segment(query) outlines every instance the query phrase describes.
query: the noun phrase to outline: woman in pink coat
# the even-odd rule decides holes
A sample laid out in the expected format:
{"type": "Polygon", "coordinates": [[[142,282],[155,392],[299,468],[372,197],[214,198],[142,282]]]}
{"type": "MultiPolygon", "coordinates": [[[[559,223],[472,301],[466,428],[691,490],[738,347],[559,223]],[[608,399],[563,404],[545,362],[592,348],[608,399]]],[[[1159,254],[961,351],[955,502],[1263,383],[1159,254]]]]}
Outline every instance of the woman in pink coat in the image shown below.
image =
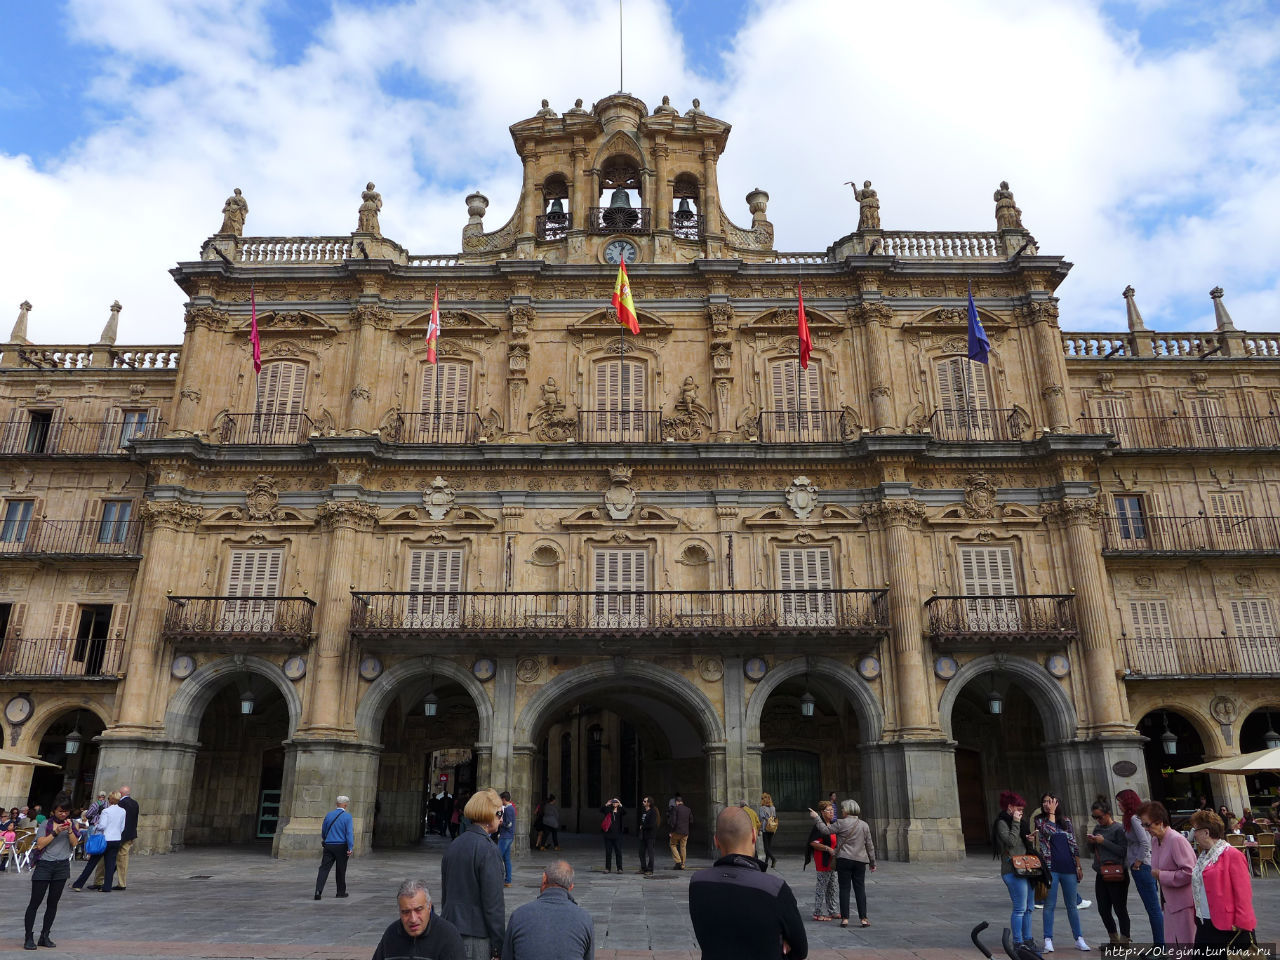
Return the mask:
{"type": "Polygon", "coordinates": [[[1163,913],[1165,941],[1166,945],[1195,945],[1195,912],[1191,886],[1192,872],[1196,862],[1196,855],[1190,844],[1180,832],[1172,829],[1168,811],[1161,802],[1151,801],[1142,805],[1138,812],[1142,827],[1152,834],[1150,861],[1153,876],[1159,883],[1164,899],[1163,913]]]}
{"type": "Polygon", "coordinates": [[[1213,946],[1228,946],[1239,949],[1255,943],[1256,917],[1253,909],[1250,869],[1243,852],[1229,845],[1224,839],[1225,827],[1220,817],[1211,811],[1196,811],[1189,820],[1199,855],[1192,873],[1192,890],[1196,920],[1196,947],[1213,946]]]}

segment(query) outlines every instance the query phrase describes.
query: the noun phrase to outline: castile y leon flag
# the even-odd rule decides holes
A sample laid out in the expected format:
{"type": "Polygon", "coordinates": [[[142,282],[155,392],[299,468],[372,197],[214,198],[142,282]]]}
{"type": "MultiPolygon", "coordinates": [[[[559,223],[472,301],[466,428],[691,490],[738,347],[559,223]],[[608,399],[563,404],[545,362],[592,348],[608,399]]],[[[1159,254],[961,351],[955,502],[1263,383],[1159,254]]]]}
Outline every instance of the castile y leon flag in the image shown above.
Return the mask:
{"type": "Polygon", "coordinates": [[[436,347],[440,329],[440,319],[438,303],[438,286],[433,289],[433,304],[426,336],[428,363],[437,364],[437,354],[436,347]]]}
{"type": "Polygon", "coordinates": [[[250,301],[251,305],[251,326],[250,337],[252,352],[252,359],[255,375],[260,374],[262,366],[260,338],[256,316],[256,297],[253,285],[251,285],[250,301]]]}
{"type": "Polygon", "coordinates": [[[800,366],[807,370],[812,349],[812,341],[804,307],[802,285],[798,282],[798,326],[799,358],[800,366]]]}
{"type": "Polygon", "coordinates": [[[626,270],[625,263],[620,261],[615,287],[611,303],[618,313],[619,322],[626,326],[632,334],[639,335],[639,325],[626,270]]]}

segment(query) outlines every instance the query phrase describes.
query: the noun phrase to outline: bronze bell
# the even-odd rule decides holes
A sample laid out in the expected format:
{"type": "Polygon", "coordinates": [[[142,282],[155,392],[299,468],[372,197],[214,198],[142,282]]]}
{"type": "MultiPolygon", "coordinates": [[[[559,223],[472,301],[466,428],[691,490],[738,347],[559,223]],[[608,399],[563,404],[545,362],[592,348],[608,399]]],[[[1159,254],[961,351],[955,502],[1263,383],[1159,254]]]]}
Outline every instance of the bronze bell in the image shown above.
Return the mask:
{"type": "Polygon", "coordinates": [[[614,190],[609,206],[612,208],[631,208],[629,196],[625,188],[619,187],[614,190]]]}
{"type": "Polygon", "coordinates": [[[604,210],[601,218],[605,226],[611,229],[625,230],[634,227],[640,218],[640,214],[631,207],[629,195],[624,187],[618,187],[613,192],[609,207],[604,210]]]}
{"type": "Polygon", "coordinates": [[[563,202],[561,198],[554,198],[551,202],[547,212],[547,220],[553,223],[562,223],[566,221],[566,216],[563,202]]]}
{"type": "Polygon", "coordinates": [[[682,222],[692,220],[694,217],[688,198],[680,198],[677,210],[675,214],[675,219],[682,222]]]}

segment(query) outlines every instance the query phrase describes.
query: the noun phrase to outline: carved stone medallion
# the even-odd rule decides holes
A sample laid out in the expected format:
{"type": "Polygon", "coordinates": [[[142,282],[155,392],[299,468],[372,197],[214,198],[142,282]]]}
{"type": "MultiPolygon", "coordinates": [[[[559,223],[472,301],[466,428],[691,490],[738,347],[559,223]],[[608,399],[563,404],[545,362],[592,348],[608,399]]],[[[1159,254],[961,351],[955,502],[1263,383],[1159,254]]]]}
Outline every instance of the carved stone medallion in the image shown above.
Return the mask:
{"type": "Polygon", "coordinates": [[[786,503],[798,519],[803,520],[807,519],[816,507],[818,503],[818,490],[805,476],[799,476],[792,481],[786,492],[786,503]]]}
{"type": "Polygon", "coordinates": [[[997,490],[994,479],[982,474],[972,474],[965,478],[965,486],[964,501],[966,514],[971,518],[978,519],[989,519],[993,517],[997,499],[997,490]]]}
{"type": "Polygon", "coordinates": [[[267,475],[259,475],[246,495],[246,505],[249,519],[260,522],[275,520],[279,501],[278,486],[274,478],[267,475]]]}
{"type": "Polygon", "coordinates": [[[717,682],[722,678],[724,673],[723,662],[719,657],[705,657],[700,660],[698,666],[699,674],[706,682],[717,682]]]}
{"type": "Polygon", "coordinates": [[[539,662],[536,658],[529,657],[521,659],[517,664],[516,669],[517,678],[522,682],[527,683],[532,683],[537,681],[541,672],[541,667],[539,662]]]}
{"type": "Polygon", "coordinates": [[[437,521],[444,520],[453,506],[455,498],[454,491],[443,477],[437,476],[432,482],[430,487],[423,495],[423,502],[430,519],[437,521]]]}
{"type": "Polygon", "coordinates": [[[631,485],[632,468],[628,467],[618,466],[610,469],[610,486],[604,493],[604,506],[613,520],[628,520],[635,506],[637,497],[631,485]]]}

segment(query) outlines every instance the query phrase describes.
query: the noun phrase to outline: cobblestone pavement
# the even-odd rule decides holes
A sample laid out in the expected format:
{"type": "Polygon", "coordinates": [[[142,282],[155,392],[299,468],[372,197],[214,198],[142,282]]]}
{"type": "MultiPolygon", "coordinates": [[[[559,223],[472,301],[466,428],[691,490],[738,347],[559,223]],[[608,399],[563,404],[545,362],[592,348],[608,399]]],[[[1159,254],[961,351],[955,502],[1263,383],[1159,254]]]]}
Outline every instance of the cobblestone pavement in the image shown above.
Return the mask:
{"type": "MultiPolygon", "coordinates": [[[[377,852],[354,859],[348,871],[349,899],[335,900],[332,876],[324,901],[312,900],[317,861],[281,861],[253,849],[193,849],[165,856],[133,858],[128,891],[118,893],[64,893],[53,935],[58,947],[35,955],[103,960],[149,956],[231,958],[370,958],[382,931],[396,916],[394,893],[401,879],[416,875],[438,890],[440,857],[448,841],[431,838],[418,849],[377,852]]],[[[963,862],[941,866],[884,862],[868,878],[870,929],[840,929],[836,923],[807,922],[812,958],[823,960],[850,957],[895,960],[976,960],[979,956],[968,940],[969,930],[982,919],[992,924],[986,941],[999,957],[999,930],[1009,922],[1009,901],[990,855],[973,855],[963,862]]],[[[674,872],[662,857],[652,880],[634,873],[604,874],[602,852],[596,838],[569,838],[560,854],[577,869],[576,900],[594,916],[599,960],[684,960],[699,957],[687,910],[688,872],[674,872]]],[[[0,875],[5,922],[0,927],[0,957],[31,956],[22,951],[22,915],[29,893],[29,875],[9,872],[0,875]]],[[[1280,877],[1255,880],[1255,907],[1260,920],[1260,939],[1274,941],[1280,933],[1280,877]]],[[[543,852],[518,858],[512,888],[506,891],[508,911],[537,896],[541,865],[557,855],[543,852]]],[[[779,870],[795,891],[806,919],[811,914],[814,871],[802,872],[800,855],[779,857],[779,870]]],[[[1085,938],[1095,949],[1106,937],[1095,907],[1081,912],[1085,938]]],[[[1075,957],[1064,908],[1056,916],[1058,956],[1075,957]]],[[[1131,887],[1129,901],[1136,940],[1149,931],[1140,902],[1131,887]]],[[[1042,936],[1043,911],[1035,911],[1036,939],[1042,936]]],[[[693,870],[710,864],[710,857],[690,858],[693,870]]],[[[638,861],[628,843],[628,871],[634,871],[638,861]]],[[[789,849],[784,836],[775,849],[789,849]]]]}

